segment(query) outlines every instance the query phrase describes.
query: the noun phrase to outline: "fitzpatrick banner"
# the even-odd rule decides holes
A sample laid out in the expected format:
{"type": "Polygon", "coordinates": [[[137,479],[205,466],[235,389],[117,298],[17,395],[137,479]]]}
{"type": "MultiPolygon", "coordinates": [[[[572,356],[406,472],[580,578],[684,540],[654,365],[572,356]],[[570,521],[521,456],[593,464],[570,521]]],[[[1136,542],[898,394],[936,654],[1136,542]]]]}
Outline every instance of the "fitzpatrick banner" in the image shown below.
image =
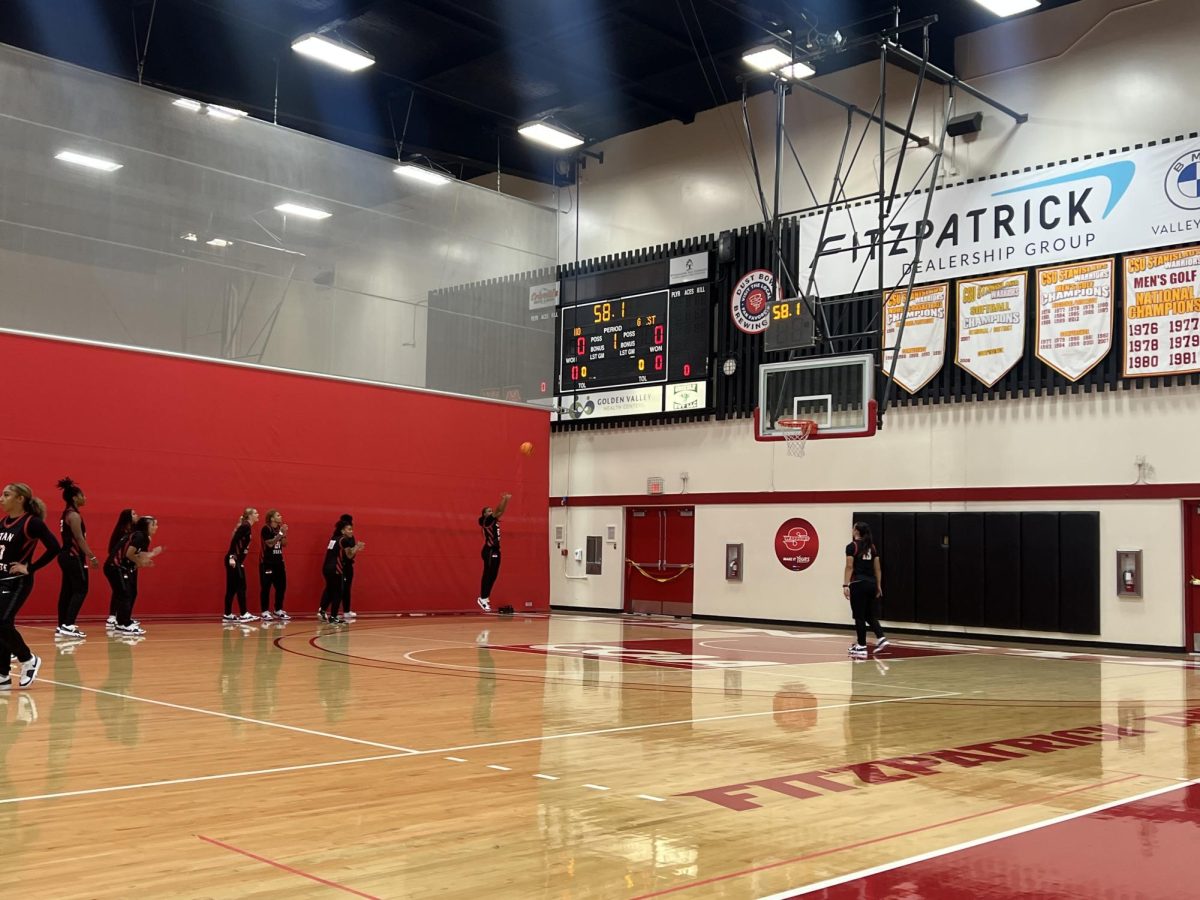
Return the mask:
{"type": "MultiPolygon", "coordinates": [[[[910,393],[915,393],[925,386],[941,369],[944,363],[948,310],[949,282],[914,288],[905,323],[899,357],[895,365],[894,381],[910,393]]],[[[907,289],[888,292],[885,303],[886,313],[884,321],[883,346],[889,348],[896,346],[905,304],[907,289]]],[[[886,376],[892,369],[894,351],[885,350],[883,357],[883,370],[886,376]]]]}
{"type": "Polygon", "coordinates": [[[958,339],[956,361],[959,366],[990,388],[1022,358],[1025,340],[1027,277],[1025,271],[978,279],[959,281],[957,286],[958,302],[958,339]]]}
{"type": "MultiPolygon", "coordinates": [[[[915,194],[886,224],[883,237],[885,287],[897,287],[913,266],[916,235],[925,236],[916,278],[918,283],[982,274],[1006,268],[1045,266],[1077,259],[1173,245],[1200,236],[1200,139],[1188,139],[935,190],[928,219],[923,219],[926,193],[915,194]]],[[[822,242],[823,213],[800,219],[801,272],[824,250],[816,270],[816,286],[821,296],[830,297],[878,289],[876,249],[880,243],[877,224],[877,203],[871,202],[833,211],[822,242]]]]}
{"type": "Polygon", "coordinates": [[[1200,297],[1197,293],[1197,278],[1200,271],[1200,247],[1193,247],[1125,258],[1125,350],[1123,370],[1125,376],[1148,376],[1190,373],[1200,371],[1200,297]]]}
{"type": "Polygon", "coordinates": [[[1110,259],[1065,266],[1038,269],[1036,275],[1038,298],[1036,326],[1037,358],[1072,381],[1076,381],[1089,371],[1109,353],[1112,343],[1113,311],[1114,260],[1110,259]]]}

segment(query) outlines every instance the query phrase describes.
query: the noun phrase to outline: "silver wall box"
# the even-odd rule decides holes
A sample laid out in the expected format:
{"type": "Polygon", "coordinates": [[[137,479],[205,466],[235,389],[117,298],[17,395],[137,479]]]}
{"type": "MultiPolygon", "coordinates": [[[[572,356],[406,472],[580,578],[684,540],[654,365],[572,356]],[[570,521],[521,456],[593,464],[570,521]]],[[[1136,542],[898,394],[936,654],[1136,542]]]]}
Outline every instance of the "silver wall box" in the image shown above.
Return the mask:
{"type": "Polygon", "coordinates": [[[1142,549],[1118,549],[1116,553],[1117,569],[1117,596],[1123,598],[1141,598],[1143,594],[1142,565],[1142,549]]]}
{"type": "Polygon", "coordinates": [[[735,581],[742,581],[743,577],[743,552],[744,546],[741,542],[736,544],[726,544],[725,571],[725,576],[726,580],[735,581]]]}

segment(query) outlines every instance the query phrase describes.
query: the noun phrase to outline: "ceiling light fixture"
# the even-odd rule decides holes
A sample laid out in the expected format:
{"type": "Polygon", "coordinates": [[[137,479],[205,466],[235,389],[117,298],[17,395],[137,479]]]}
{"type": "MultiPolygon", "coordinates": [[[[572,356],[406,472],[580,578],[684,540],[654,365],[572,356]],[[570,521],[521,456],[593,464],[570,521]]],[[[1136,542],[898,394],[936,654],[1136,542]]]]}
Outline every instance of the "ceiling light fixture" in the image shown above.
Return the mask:
{"type": "Polygon", "coordinates": [[[212,247],[223,248],[230,246],[234,243],[228,240],[217,237],[215,237],[205,242],[207,245],[212,247]]]}
{"type": "Polygon", "coordinates": [[[326,36],[314,33],[301,36],[291,43],[292,49],[296,52],[345,71],[354,72],[364,69],[374,64],[374,57],[363,51],[326,36]]]}
{"type": "Polygon", "coordinates": [[[980,5],[999,17],[1006,17],[1034,9],[1041,5],[1040,0],[974,0],[980,5]]]}
{"type": "Polygon", "coordinates": [[[432,185],[440,185],[445,184],[453,180],[452,176],[428,166],[412,161],[402,162],[394,168],[394,172],[399,175],[417,181],[432,185]]]}
{"type": "Polygon", "coordinates": [[[189,232],[180,236],[180,239],[185,241],[192,242],[197,242],[198,238],[197,234],[193,232],[189,232]]]}
{"type": "Polygon", "coordinates": [[[55,155],[55,159],[65,162],[101,171],[110,172],[123,168],[123,164],[102,158],[94,157],[68,150],[64,150],[55,155]]]}
{"type": "Polygon", "coordinates": [[[547,119],[541,119],[528,122],[518,127],[518,131],[522,136],[535,142],[561,150],[571,149],[582,145],[586,142],[580,135],[562,126],[547,119]]]}
{"type": "Polygon", "coordinates": [[[208,115],[221,119],[230,120],[246,117],[248,113],[242,110],[214,104],[207,104],[207,111],[208,115]]]}
{"type": "Polygon", "coordinates": [[[776,43],[759,46],[745,52],[742,57],[743,62],[755,69],[764,72],[769,72],[781,69],[792,64],[793,60],[792,54],[776,43]]]}
{"type": "Polygon", "coordinates": [[[280,213],[293,215],[313,220],[321,220],[329,218],[332,214],[326,211],[321,210],[289,202],[285,202],[275,206],[274,209],[280,213]]]}
{"type": "Polygon", "coordinates": [[[199,112],[202,108],[203,104],[199,101],[190,98],[180,97],[173,101],[172,105],[195,112],[199,112]]]}
{"type": "Polygon", "coordinates": [[[789,80],[799,80],[811,77],[815,74],[815,70],[809,63],[797,61],[779,69],[778,74],[782,77],[789,80]]]}

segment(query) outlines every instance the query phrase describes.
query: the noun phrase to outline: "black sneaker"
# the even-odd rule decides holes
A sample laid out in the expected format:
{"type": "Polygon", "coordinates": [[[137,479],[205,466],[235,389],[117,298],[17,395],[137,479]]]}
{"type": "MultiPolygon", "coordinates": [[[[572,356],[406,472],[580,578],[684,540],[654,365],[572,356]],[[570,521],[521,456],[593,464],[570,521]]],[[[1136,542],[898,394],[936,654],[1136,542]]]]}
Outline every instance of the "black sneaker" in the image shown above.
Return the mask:
{"type": "Polygon", "coordinates": [[[40,657],[35,654],[31,659],[22,665],[22,669],[19,680],[19,686],[23,688],[29,686],[35,680],[42,661],[40,657]]]}
{"type": "Polygon", "coordinates": [[[856,643],[850,646],[848,652],[851,657],[864,658],[867,656],[868,648],[864,645],[856,643]]]}
{"type": "Polygon", "coordinates": [[[886,649],[890,646],[890,643],[886,636],[878,638],[874,646],[874,652],[878,653],[880,651],[886,649]]]}

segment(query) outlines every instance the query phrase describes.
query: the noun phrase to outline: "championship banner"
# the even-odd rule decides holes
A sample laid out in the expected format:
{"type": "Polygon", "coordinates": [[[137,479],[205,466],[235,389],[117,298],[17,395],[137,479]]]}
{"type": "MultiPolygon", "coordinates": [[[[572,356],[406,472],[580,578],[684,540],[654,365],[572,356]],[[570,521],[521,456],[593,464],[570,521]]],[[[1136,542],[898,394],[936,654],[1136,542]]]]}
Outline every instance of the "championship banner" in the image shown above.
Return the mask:
{"type": "Polygon", "coordinates": [[[1123,375],[1130,377],[1182,374],[1200,371],[1200,297],[1197,293],[1197,279],[1200,272],[1200,247],[1125,257],[1125,346],[1123,375]]]}
{"type": "MultiPolygon", "coordinates": [[[[910,393],[920,391],[944,366],[949,290],[949,282],[933,285],[914,288],[908,310],[894,375],[894,381],[910,393]]],[[[883,348],[896,348],[901,321],[905,319],[905,299],[908,292],[904,289],[889,292],[885,299],[885,312],[883,328],[883,348]]],[[[883,356],[883,370],[885,375],[891,372],[895,353],[892,349],[885,349],[883,356]]]]}
{"type": "Polygon", "coordinates": [[[985,278],[959,281],[957,286],[958,312],[958,337],[956,363],[990,388],[1022,358],[1025,340],[1027,276],[1024,271],[985,278]]]}
{"type": "Polygon", "coordinates": [[[894,212],[884,218],[883,236],[879,236],[878,204],[873,200],[832,209],[826,228],[824,211],[799,219],[800,271],[807,271],[816,259],[816,288],[821,297],[834,297],[879,289],[877,267],[879,244],[883,244],[884,290],[905,284],[914,264],[917,235],[923,236],[920,262],[915,265],[917,284],[971,276],[1009,269],[1036,267],[1178,244],[1192,237],[1200,240],[1200,139],[1161,142],[1122,153],[1100,154],[1072,163],[1051,165],[934,190],[928,217],[924,219],[926,191],[918,191],[908,201],[887,205],[894,212]]]}
{"type": "Polygon", "coordinates": [[[1077,381],[1105,357],[1112,347],[1113,312],[1114,259],[1103,260],[1064,266],[1038,269],[1036,275],[1038,294],[1036,329],[1036,355],[1042,362],[1072,381],[1077,381]]]}

